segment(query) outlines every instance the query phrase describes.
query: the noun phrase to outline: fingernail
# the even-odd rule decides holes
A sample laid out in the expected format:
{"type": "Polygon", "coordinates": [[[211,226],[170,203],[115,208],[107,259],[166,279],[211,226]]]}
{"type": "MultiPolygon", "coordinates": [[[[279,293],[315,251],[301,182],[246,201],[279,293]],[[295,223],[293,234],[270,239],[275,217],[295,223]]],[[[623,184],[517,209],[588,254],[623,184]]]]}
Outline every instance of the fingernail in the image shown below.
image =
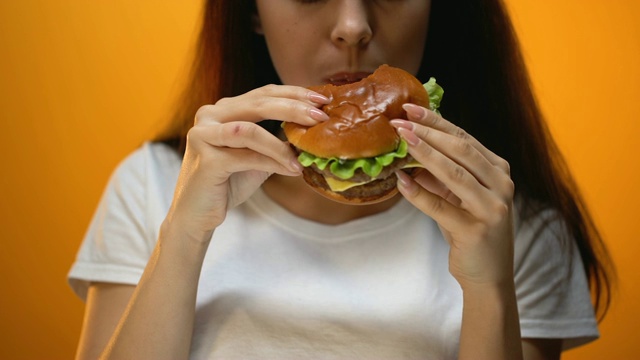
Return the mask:
{"type": "Polygon", "coordinates": [[[396,177],[397,176],[398,180],[398,184],[402,187],[406,189],[408,189],[412,188],[413,184],[412,180],[408,174],[403,171],[400,170],[395,172],[396,177]]]}
{"type": "Polygon", "coordinates": [[[390,121],[391,125],[395,127],[397,129],[401,129],[401,128],[413,131],[414,127],[413,123],[412,122],[400,119],[395,119],[390,121]]]}
{"type": "Polygon", "coordinates": [[[308,98],[312,101],[319,104],[328,104],[330,103],[330,99],[323,95],[312,91],[308,93],[308,98]]]}
{"type": "Polygon", "coordinates": [[[406,103],[408,104],[403,104],[402,107],[407,113],[408,119],[413,120],[418,120],[422,119],[425,115],[425,110],[421,107],[414,104],[406,103]]]}
{"type": "Polygon", "coordinates": [[[290,162],[291,169],[295,172],[299,173],[303,171],[304,167],[299,163],[297,159],[295,159],[290,162]]]}
{"type": "Polygon", "coordinates": [[[409,145],[414,146],[418,145],[420,141],[419,137],[412,131],[405,128],[400,128],[399,127],[398,132],[401,137],[406,140],[409,145]]]}
{"type": "Polygon", "coordinates": [[[329,120],[329,116],[324,112],[316,108],[310,108],[309,111],[309,115],[314,119],[318,121],[325,121],[329,120]]]}

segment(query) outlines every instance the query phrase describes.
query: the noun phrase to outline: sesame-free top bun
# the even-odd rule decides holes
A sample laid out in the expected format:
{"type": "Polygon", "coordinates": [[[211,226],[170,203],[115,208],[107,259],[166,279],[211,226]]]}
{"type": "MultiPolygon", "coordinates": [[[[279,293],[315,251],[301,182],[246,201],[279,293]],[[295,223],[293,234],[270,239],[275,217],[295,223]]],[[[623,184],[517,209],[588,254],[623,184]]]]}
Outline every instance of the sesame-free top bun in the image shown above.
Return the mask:
{"type": "Polygon", "coordinates": [[[354,159],[372,157],[393,151],[399,146],[400,138],[390,123],[390,119],[407,117],[401,106],[406,103],[412,103],[429,108],[428,94],[419,80],[404,70],[386,65],[382,65],[371,75],[357,82],[338,86],[330,84],[308,88],[328,97],[332,101],[321,109],[330,116],[330,120],[308,127],[289,122],[284,124],[284,131],[289,142],[297,148],[322,158],[354,159]]]}

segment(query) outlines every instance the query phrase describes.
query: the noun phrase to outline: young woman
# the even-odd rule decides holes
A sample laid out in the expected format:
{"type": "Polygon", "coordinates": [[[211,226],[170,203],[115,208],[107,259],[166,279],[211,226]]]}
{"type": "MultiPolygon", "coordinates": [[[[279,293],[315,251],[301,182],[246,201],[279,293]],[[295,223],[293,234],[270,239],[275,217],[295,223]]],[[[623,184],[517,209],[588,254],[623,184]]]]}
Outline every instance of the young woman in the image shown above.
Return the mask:
{"type": "Polygon", "coordinates": [[[192,80],[169,131],[156,141],[145,144],[121,164],[111,179],[69,277],[74,290],[88,302],[77,358],[200,359],[302,358],[369,359],[555,359],[564,350],[598,338],[594,307],[603,314],[609,302],[609,261],[600,238],[548,133],[532,93],[515,36],[501,0],[252,0],[208,0],[192,80]],[[410,71],[423,81],[434,75],[446,90],[440,115],[410,103],[405,105],[407,117],[392,122],[425,170],[414,178],[398,173],[400,196],[375,205],[347,206],[319,197],[305,185],[294,153],[279,136],[280,121],[311,125],[327,119],[319,109],[328,100],[305,87],[329,82],[337,74],[369,73],[384,63],[410,71]]]}

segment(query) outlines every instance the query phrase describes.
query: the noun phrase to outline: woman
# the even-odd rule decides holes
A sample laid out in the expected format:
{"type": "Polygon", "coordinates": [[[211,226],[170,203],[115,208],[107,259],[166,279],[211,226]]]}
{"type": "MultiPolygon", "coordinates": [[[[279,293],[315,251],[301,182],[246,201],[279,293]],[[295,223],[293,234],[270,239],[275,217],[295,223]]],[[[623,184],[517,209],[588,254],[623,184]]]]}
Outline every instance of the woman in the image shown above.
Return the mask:
{"type": "Polygon", "coordinates": [[[547,131],[532,94],[511,25],[501,1],[349,0],[293,0],[208,1],[192,81],[168,134],[142,147],[120,165],[109,184],[69,277],[73,288],[88,301],[78,358],[230,358],[367,358],[554,359],[563,350],[595,339],[598,335],[588,284],[592,285],[598,310],[605,310],[609,300],[608,260],[604,247],[547,131]],[[401,136],[410,144],[410,153],[427,168],[414,178],[398,173],[400,196],[376,205],[351,207],[317,197],[300,179],[301,168],[290,148],[279,137],[279,120],[311,125],[327,119],[318,109],[328,100],[304,87],[328,82],[336,74],[370,72],[383,62],[407,70],[423,80],[434,75],[447,91],[441,109],[447,120],[419,106],[406,104],[407,118],[392,121],[401,136]]]}

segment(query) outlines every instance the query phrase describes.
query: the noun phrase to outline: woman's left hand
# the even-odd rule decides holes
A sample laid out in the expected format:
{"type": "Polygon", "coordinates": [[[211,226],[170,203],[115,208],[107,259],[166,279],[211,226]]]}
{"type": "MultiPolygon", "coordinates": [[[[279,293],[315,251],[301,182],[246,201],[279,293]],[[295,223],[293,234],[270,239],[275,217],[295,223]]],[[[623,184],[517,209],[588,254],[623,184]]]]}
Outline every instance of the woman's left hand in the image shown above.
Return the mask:
{"type": "Polygon", "coordinates": [[[513,284],[513,208],[514,184],[510,177],[509,163],[496,155],[463,130],[449,122],[434,112],[412,104],[405,104],[409,121],[400,119],[391,121],[398,132],[408,143],[410,154],[425,167],[413,178],[402,171],[398,172],[400,191],[406,199],[437,222],[450,245],[449,270],[463,288],[474,286],[513,284]]]}

